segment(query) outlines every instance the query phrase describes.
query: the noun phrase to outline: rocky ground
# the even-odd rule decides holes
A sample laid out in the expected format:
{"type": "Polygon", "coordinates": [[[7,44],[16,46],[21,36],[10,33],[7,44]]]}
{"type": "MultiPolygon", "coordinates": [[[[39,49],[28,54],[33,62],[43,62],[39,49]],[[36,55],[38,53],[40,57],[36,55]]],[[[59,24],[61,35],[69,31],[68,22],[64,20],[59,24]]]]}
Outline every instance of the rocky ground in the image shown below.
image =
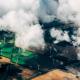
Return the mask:
{"type": "Polygon", "coordinates": [[[53,70],[45,74],[40,76],[33,79],[31,80],[80,80],[80,78],[75,75],[71,73],[60,70],[56,69],[57,70],[53,70]]]}
{"type": "Polygon", "coordinates": [[[51,70],[48,72],[44,74],[39,74],[37,75],[38,72],[36,70],[32,70],[28,68],[23,69],[21,70],[19,66],[16,66],[12,64],[2,64],[2,67],[0,69],[0,80],[80,80],[79,76],[78,76],[75,74],[68,71],[61,70],[59,69],[55,69],[51,70]]]}
{"type": "MultiPolygon", "coordinates": [[[[0,80],[80,80],[80,71],[79,67],[75,67],[75,66],[70,67],[71,65],[70,66],[66,66],[66,69],[68,70],[56,69],[52,69],[44,73],[41,73],[39,69],[39,71],[30,69],[31,68],[26,68],[16,64],[11,63],[9,59],[4,57],[0,57],[0,80]]],[[[47,70],[45,67],[43,70],[47,70]]]]}

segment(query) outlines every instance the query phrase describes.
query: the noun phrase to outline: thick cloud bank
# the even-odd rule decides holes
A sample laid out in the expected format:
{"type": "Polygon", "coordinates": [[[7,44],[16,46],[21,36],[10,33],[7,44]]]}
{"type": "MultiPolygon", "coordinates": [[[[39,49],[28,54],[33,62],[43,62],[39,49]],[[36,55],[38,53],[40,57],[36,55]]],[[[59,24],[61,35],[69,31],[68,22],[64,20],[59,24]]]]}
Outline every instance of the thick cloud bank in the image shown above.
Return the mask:
{"type": "MultiPolygon", "coordinates": [[[[6,30],[11,31],[15,33],[15,45],[22,48],[29,49],[31,47],[40,48],[44,48],[46,44],[45,45],[44,34],[44,30],[42,28],[43,25],[39,24],[40,22],[38,21],[41,21],[43,23],[48,23],[52,22],[56,19],[57,19],[63,22],[64,23],[69,24],[67,23],[72,23],[79,29],[77,30],[76,31],[77,35],[72,35],[72,37],[74,40],[73,44],[75,45],[79,45],[80,43],[80,21],[79,23],[80,19],[80,0],[0,0],[0,30],[6,30]]],[[[54,25],[53,24],[53,29],[51,30],[50,31],[51,36],[54,38],[56,38],[56,42],[59,42],[64,40],[69,42],[71,41],[70,39],[69,32],[67,31],[62,31],[62,29],[56,29],[56,25],[54,29],[54,25]]]]}
{"type": "Polygon", "coordinates": [[[75,24],[78,28],[77,35],[75,39],[76,39],[77,44],[80,44],[80,0],[75,0],[77,1],[73,0],[59,0],[59,5],[57,14],[59,15],[57,16],[59,19],[68,23],[71,22],[75,24]]]}
{"type": "Polygon", "coordinates": [[[11,31],[15,33],[15,42],[16,46],[23,48],[29,49],[30,47],[34,47],[39,48],[37,47],[42,48],[44,48],[45,45],[44,36],[43,37],[44,31],[42,29],[40,23],[39,25],[39,20],[41,20],[43,22],[50,22],[54,20],[56,12],[57,8],[56,10],[57,5],[56,1],[52,0],[54,1],[46,0],[0,0],[0,30],[7,30],[11,31]],[[53,6],[54,4],[54,8],[53,6]]]}

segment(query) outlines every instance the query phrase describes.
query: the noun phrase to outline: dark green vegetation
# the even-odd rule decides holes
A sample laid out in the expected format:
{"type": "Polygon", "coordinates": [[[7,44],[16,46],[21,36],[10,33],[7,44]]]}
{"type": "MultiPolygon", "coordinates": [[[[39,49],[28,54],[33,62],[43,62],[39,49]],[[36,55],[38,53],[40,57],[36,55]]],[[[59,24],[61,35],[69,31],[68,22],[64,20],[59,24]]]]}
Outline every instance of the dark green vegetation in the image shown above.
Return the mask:
{"type": "Polygon", "coordinates": [[[0,37],[0,55],[6,57],[10,59],[12,63],[18,64],[23,66],[26,67],[30,67],[32,69],[36,69],[44,72],[44,68],[50,69],[53,68],[51,69],[56,68],[60,68],[65,69],[65,66],[70,65],[74,65],[72,64],[79,63],[80,65],[80,61],[77,60],[76,48],[71,44],[69,42],[63,41],[57,44],[46,44],[48,45],[44,47],[46,48],[42,51],[43,50],[36,50],[36,52],[25,50],[22,49],[15,46],[14,44],[15,38],[15,34],[11,32],[9,32],[1,31],[0,34],[1,34],[0,37]]]}
{"type": "Polygon", "coordinates": [[[14,42],[14,34],[12,32],[8,32],[2,31],[0,33],[1,34],[0,37],[0,55],[6,57],[10,59],[12,63],[14,63],[22,65],[27,65],[27,61],[31,60],[35,60],[37,58],[37,54],[34,53],[34,52],[26,50],[20,49],[22,48],[15,47],[14,42]]]}
{"type": "MultiPolygon", "coordinates": [[[[26,68],[33,70],[34,70],[37,72],[30,77],[31,78],[32,78],[39,75],[47,72],[51,70],[56,68],[66,70],[66,66],[70,66],[73,67],[77,66],[78,69],[80,66],[80,61],[77,60],[77,56],[75,47],[71,44],[69,42],[63,41],[57,44],[52,44],[47,41],[48,42],[47,45],[46,45],[44,50],[36,50],[36,52],[31,51],[27,50],[24,50],[15,46],[14,44],[15,42],[14,43],[15,39],[15,34],[11,32],[1,31],[0,32],[0,56],[6,57],[10,59],[12,63],[15,63],[13,64],[7,64],[2,66],[3,70],[1,68],[0,70],[2,70],[0,75],[0,80],[10,80],[8,79],[13,80],[9,78],[11,78],[11,76],[17,76],[15,77],[19,78],[16,80],[22,80],[24,79],[19,79],[20,78],[22,78],[22,76],[17,73],[19,73],[26,68]],[[16,65],[17,64],[20,66],[16,67],[16,65]],[[4,77],[1,76],[3,75],[4,73],[4,77]],[[2,75],[2,71],[3,73],[2,75]],[[20,71],[17,71],[18,70],[20,71]]],[[[28,80],[30,80],[29,78],[28,80]]]]}

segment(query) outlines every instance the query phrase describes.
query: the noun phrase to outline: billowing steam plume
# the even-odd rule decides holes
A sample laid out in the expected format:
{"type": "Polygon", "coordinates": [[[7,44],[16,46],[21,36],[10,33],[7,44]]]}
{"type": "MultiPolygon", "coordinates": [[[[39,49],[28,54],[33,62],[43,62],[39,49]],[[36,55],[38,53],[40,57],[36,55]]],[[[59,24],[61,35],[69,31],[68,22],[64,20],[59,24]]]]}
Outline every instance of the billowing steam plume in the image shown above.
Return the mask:
{"type": "MultiPolygon", "coordinates": [[[[40,22],[45,23],[50,23],[54,21],[56,19],[57,19],[64,23],[68,24],[69,23],[73,23],[76,27],[77,25],[78,30],[76,30],[77,35],[73,35],[71,36],[74,40],[73,44],[77,46],[80,44],[80,21],[79,23],[80,19],[80,0],[0,0],[0,30],[6,30],[11,31],[15,33],[15,42],[16,46],[23,48],[26,48],[27,49],[31,47],[37,47],[35,48],[41,47],[39,48],[44,48],[46,44],[44,38],[44,30],[41,28],[45,25],[41,25],[40,22]]],[[[52,38],[56,38],[56,41],[54,42],[59,42],[65,40],[69,42],[71,41],[69,34],[69,32],[65,30],[64,32],[62,29],[56,29],[56,26],[52,25],[54,27],[49,31],[52,37],[52,38]]]]}

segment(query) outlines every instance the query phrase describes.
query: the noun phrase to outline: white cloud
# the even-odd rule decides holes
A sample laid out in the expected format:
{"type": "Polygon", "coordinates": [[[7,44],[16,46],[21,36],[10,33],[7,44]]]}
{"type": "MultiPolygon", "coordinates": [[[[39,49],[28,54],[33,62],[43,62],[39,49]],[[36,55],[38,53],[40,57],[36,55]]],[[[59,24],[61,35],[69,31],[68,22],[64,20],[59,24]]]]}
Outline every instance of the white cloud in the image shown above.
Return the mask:
{"type": "Polygon", "coordinates": [[[68,32],[64,31],[64,32],[61,30],[53,28],[53,30],[52,28],[50,32],[52,37],[57,39],[56,40],[55,42],[56,42],[65,41],[63,40],[70,42],[70,38],[69,37],[68,32]]]}

